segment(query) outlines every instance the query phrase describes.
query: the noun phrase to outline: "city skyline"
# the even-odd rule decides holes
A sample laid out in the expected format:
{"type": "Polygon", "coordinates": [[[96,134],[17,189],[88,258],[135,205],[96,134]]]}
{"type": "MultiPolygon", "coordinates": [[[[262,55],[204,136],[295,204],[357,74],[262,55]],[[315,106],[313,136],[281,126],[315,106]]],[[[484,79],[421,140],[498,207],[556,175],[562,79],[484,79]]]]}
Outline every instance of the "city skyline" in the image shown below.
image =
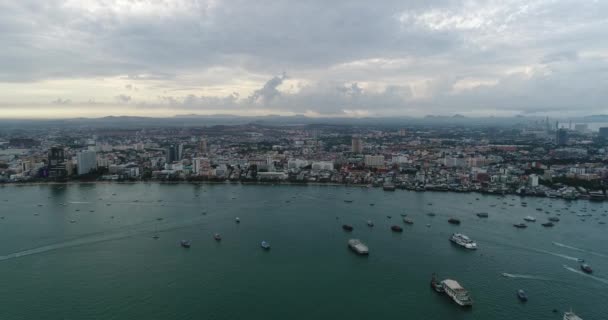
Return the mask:
{"type": "Polygon", "coordinates": [[[0,5],[0,38],[5,49],[0,55],[0,118],[55,118],[125,116],[167,117],[182,114],[223,114],[247,116],[276,115],[305,115],[311,117],[376,117],[441,115],[490,116],[578,116],[605,113],[608,95],[602,85],[608,78],[608,45],[602,41],[608,22],[603,15],[608,8],[605,2],[531,1],[452,2],[448,1],[388,1],[378,5],[355,1],[323,3],[290,1],[268,4],[234,1],[58,1],[22,1],[0,5]]]}

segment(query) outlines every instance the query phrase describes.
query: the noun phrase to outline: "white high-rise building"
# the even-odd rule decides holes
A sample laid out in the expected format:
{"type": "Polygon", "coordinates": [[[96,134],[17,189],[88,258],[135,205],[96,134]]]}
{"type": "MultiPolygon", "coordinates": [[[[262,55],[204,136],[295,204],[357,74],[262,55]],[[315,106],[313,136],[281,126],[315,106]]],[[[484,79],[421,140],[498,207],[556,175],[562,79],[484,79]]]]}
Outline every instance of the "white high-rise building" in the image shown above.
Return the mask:
{"type": "Polygon", "coordinates": [[[93,170],[97,168],[97,161],[96,152],[92,151],[82,151],[77,155],[78,175],[88,174],[91,170],[93,170]]]}

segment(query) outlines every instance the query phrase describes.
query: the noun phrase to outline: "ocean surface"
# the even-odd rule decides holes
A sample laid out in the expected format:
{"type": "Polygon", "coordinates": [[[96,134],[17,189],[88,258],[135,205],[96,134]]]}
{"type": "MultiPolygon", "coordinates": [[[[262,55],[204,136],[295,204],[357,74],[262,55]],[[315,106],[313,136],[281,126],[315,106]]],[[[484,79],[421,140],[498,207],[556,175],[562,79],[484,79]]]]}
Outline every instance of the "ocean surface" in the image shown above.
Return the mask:
{"type": "Polygon", "coordinates": [[[68,185],[0,186],[0,319],[443,319],[529,320],[562,319],[563,311],[571,308],[584,319],[608,319],[608,226],[603,224],[608,204],[584,201],[453,193],[395,191],[337,186],[205,185],[134,184],[82,184],[68,185]],[[466,311],[430,289],[429,282],[433,271],[442,279],[453,278],[469,290],[476,304],[466,311]],[[478,251],[466,251],[448,242],[453,232],[463,232],[478,243],[478,251]],[[357,256],[346,247],[348,238],[359,238],[371,248],[369,257],[357,256]],[[529,214],[539,219],[526,229],[516,229],[511,225],[529,214]],[[586,260],[595,271],[591,276],[580,272],[578,258],[586,260]],[[561,220],[552,228],[544,228],[539,224],[558,214],[561,220]],[[528,292],[529,302],[519,303],[515,292],[521,288],[528,292]],[[398,235],[389,229],[392,224],[402,225],[404,232],[398,235]],[[262,240],[270,241],[273,249],[266,251],[259,248],[262,240]],[[402,223],[402,213],[415,220],[414,226],[402,223]],[[463,222],[459,226],[448,224],[448,217],[457,217],[463,222]],[[355,226],[351,234],[342,230],[341,225],[347,223],[355,226]],[[188,250],[178,244],[183,238],[192,241],[188,250]],[[489,212],[488,219],[477,218],[476,212],[489,212]],[[222,233],[221,243],[212,239],[215,232],[222,233]],[[374,228],[366,227],[366,220],[374,220],[374,228]],[[578,214],[591,213],[583,222],[578,214]]]}

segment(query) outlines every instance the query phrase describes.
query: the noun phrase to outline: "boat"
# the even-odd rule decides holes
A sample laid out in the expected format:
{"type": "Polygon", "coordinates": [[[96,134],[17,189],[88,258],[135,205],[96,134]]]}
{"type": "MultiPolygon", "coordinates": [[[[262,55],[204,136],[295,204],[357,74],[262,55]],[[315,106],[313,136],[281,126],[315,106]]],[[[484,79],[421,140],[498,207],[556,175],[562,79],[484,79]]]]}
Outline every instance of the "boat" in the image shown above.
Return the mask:
{"type": "Polygon", "coordinates": [[[213,236],[216,241],[221,241],[221,239],[222,239],[220,234],[219,233],[215,233],[214,236],[213,236]]]}
{"type": "Polygon", "coordinates": [[[427,216],[433,217],[437,215],[436,214],[432,212],[428,212],[430,213],[427,213],[427,216]]]}
{"type": "Polygon", "coordinates": [[[383,190],[386,191],[395,191],[396,189],[395,185],[393,184],[384,184],[383,186],[383,190]]]}
{"type": "Polygon", "coordinates": [[[484,212],[479,212],[481,213],[477,213],[476,215],[481,218],[488,218],[489,214],[488,216],[488,213],[484,212]]]}
{"type": "Polygon", "coordinates": [[[555,217],[551,217],[547,219],[550,221],[555,222],[559,222],[560,220],[559,218],[555,217]]]}
{"type": "Polygon", "coordinates": [[[374,225],[374,224],[370,219],[369,221],[368,219],[367,224],[369,227],[373,227],[374,225]]]}
{"type": "Polygon", "coordinates": [[[565,312],[563,318],[563,320],[584,320],[581,318],[577,315],[571,310],[569,312],[565,312]]]}
{"type": "Polygon", "coordinates": [[[405,217],[403,219],[404,223],[411,225],[415,224],[414,223],[414,221],[412,219],[405,217]]]}
{"type": "Polygon", "coordinates": [[[552,227],[555,225],[551,222],[548,222],[540,224],[545,227],[552,227]]]}
{"type": "Polygon", "coordinates": [[[238,217],[236,217],[235,220],[236,223],[240,223],[240,218],[238,217]]]}
{"type": "Polygon", "coordinates": [[[541,208],[536,208],[537,211],[543,211],[543,209],[541,208]]]}
{"type": "Polygon", "coordinates": [[[349,239],[348,244],[349,248],[353,250],[355,252],[360,255],[367,255],[369,254],[369,250],[367,246],[358,239],[349,239]]]}
{"type": "Polygon", "coordinates": [[[449,221],[448,222],[452,224],[456,224],[458,225],[462,222],[459,219],[455,218],[451,218],[447,220],[449,221]]]}
{"type": "Polygon", "coordinates": [[[351,225],[345,224],[343,225],[342,226],[343,230],[351,232],[349,231],[352,231],[354,229],[351,225]]]}
{"type": "Polygon", "coordinates": [[[446,294],[455,302],[459,305],[465,307],[472,306],[473,302],[467,290],[462,287],[457,281],[449,279],[441,281],[442,286],[446,294]]]}
{"type": "Polygon", "coordinates": [[[430,284],[430,285],[432,289],[439,293],[443,293],[444,291],[444,289],[442,285],[436,278],[436,274],[434,273],[432,274],[432,278],[430,284]]]}
{"type": "Polygon", "coordinates": [[[152,238],[156,240],[160,238],[159,237],[156,233],[152,238]]]}
{"type": "Polygon", "coordinates": [[[454,233],[450,238],[451,242],[464,248],[472,250],[476,250],[478,245],[467,236],[463,234],[459,233],[454,233]]]}
{"type": "Polygon", "coordinates": [[[261,243],[261,247],[265,250],[269,250],[271,247],[270,248],[270,243],[266,242],[267,241],[262,241],[261,243]]]}
{"type": "Polygon", "coordinates": [[[351,203],[354,201],[352,200],[344,200],[345,203],[351,203]]]}
{"type": "Polygon", "coordinates": [[[393,225],[392,227],[391,225],[391,230],[395,232],[402,232],[403,230],[403,228],[399,226],[395,225],[393,225]]]}
{"type": "Polygon", "coordinates": [[[520,301],[525,302],[529,301],[528,300],[528,297],[526,293],[523,289],[519,289],[517,292],[517,295],[520,301]]]}
{"type": "Polygon", "coordinates": [[[190,241],[186,240],[181,240],[180,243],[181,246],[185,248],[190,248],[191,246],[191,245],[190,241]]]}
{"type": "Polygon", "coordinates": [[[524,217],[524,220],[530,222],[535,222],[536,220],[536,218],[532,216],[528,216],[524,217]]]}
{"type": "Polygon", "coordinates": [[[519,223],[517,224],[513,224],[514,227],[519,228],[527,228],[527,225],[524,223],[519,223]]]}
{"type": "Polygon", "coordinates": [[[592,268],[588,265],[589,264],[584,263],[582,265],[581,263],[580,269],[584,272],[588,274],[594,273],[593,272],[592,268]]]}

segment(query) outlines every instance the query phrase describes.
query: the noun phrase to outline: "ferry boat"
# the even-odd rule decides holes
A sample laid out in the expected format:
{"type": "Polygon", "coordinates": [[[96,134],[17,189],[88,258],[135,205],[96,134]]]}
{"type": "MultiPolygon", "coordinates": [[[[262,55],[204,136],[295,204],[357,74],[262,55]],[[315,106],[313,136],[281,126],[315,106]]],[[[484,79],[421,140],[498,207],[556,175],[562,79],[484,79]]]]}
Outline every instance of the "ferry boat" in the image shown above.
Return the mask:
{"type": "Polygon", "coordinates": [[[593,271],[591,267],[587,264],[582,264],[580,267],[582,271],[588,274],[594,273],[593,272],[593,271]]]}
{"type": "Polygon", "coordinates": [[[524,217],[524,220],[530,222],[535,222],[536,220],[536,218],[532,216],[528,216],[524,217]]]}
{"type": "Polygon", "coordinates": [[[569,312],[565,312],[563,318],[563,320],[584,320],[581,318],[577,315],[571,310],[569,312]]]}
{"type": "Polygon", "coordinates": [[[403,228],[399,226],[395,225],[393,225],[392,227],[391,225],[391,230],[394,232],[403,232],[403,228]]]}
{"type": "Polygon", "coordinates": [[[488,216],[489,216],[487,212],[479,212],[481,213],[477,213],[476,215],[481,218],[488,218],[488,216]]]}
{"type": "Polygon", "coordinates": [[[351,232],[349,231],[352,231],[354,229],[351,225],[345,224],[343,225],[342,226],[343,230],[351,232]]]}
{"type": "Polygon", "coordinates": [[[444,289],[442,285],[436,278],[436,274],[434,273],[432,274],[432,278],[430,284],[430,285],[432,289],[439,293],[443,293],[444,291],[444,289]]]}
{"type": "Polygon", "coordinates": [[[527,225],[524,223],[520,223],[512,225],[517,228],[527,228],[527,225]]]}
{"type": "Polygon", "coordinates": [[[468,307],[472,306],[473,302],[467,290],[464,289],[456,280],[446,279],[441,282],[443,288],[446,294],[455,302],[459,305],[463,307],[468,307]]]}
{"type": "Polygon", "coordinates": [[[448,222],[452,224],[456,224],[458,225],[462,222],[459,219],[455,218],[451,218],[447,220],[449,221],[448,222]]]}
{"type": "Polygon", "coordinates": [[[358,239],[349,239],[348,244],[349,248],[355,252],[360,255],[367,255],[369,254],[369,250],[367,246],[358,239]]]}
{"type": "Polygon", "coordinates": [[[191,246],[191,245],[190,241],[186,240],[181,240],[180,243],[181,246],[185,248],[190,248],[191,246]]]}
{"type": "Polygon", "coordinates": [[[414,221],[412,219],[405,217],[403,219],[404,223],[411,225],[415,224],[414,223],[414,221]]]}
{"type": "Polygon", "coordinates": [[[528,298],[527,294],[526,293],[523,289],[519,289],[517,292],[517,295],[520,301],[525,302],[527,302],[528,298]]]}
{"type": "Polygon", "coordinates": [[[477,248],[477,244],[473,241],[467,236],[463,234],[459,233],[455,233],[450,237],[450,241],[458,245],[467,249],[474,250],[478,249],[477,248]]]}

